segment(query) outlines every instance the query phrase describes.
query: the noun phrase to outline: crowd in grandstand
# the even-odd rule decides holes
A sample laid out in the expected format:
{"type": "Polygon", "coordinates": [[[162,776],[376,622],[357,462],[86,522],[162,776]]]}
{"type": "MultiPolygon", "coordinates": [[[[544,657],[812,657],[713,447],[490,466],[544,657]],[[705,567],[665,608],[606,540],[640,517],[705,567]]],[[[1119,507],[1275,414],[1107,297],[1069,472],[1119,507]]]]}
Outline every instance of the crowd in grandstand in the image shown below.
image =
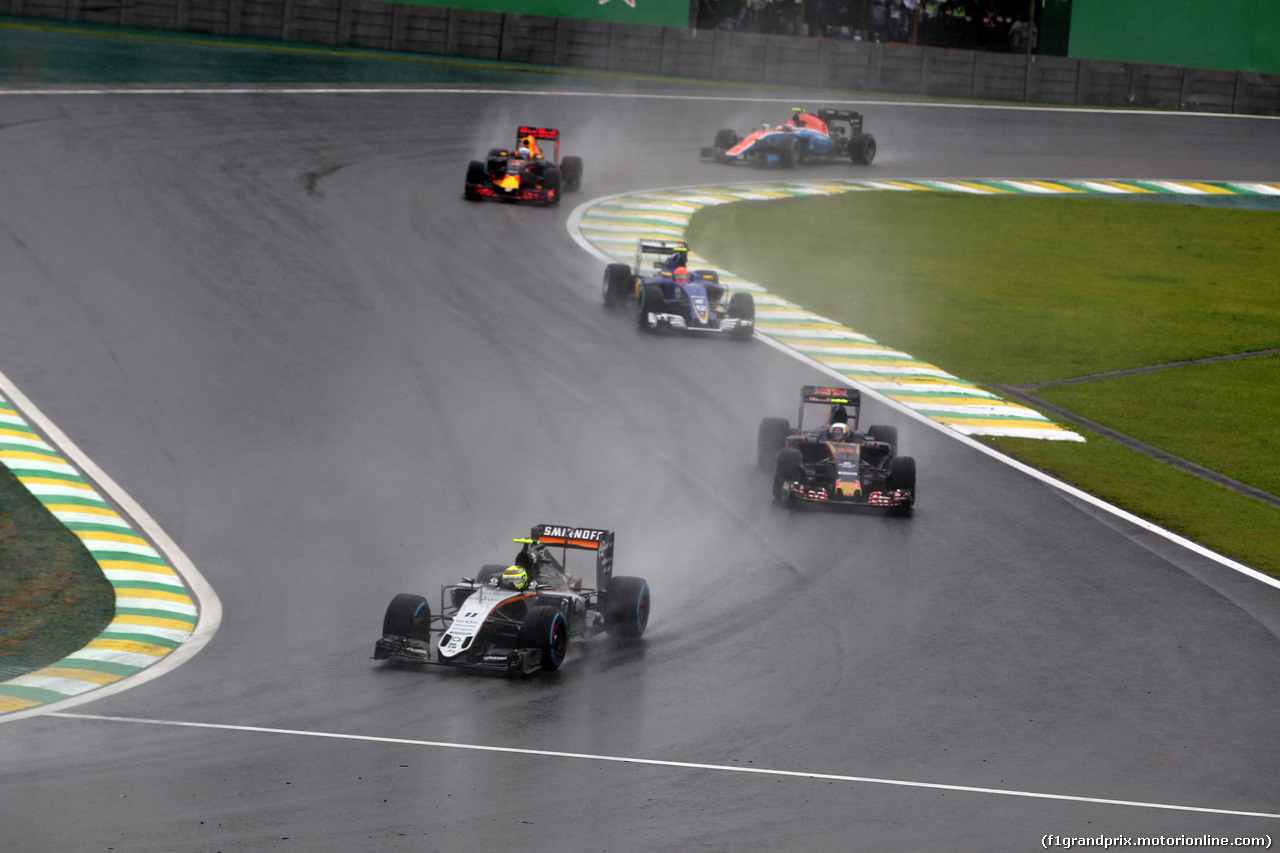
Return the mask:
{"type": "Polygon", "coordinates": [[[1034,49],[1035,29],[1027,24],[1033,5],[1027,0],[700,0],[696,25],[703,29],[718,29],[913,44],[987,51],[1027,52],[1029,35],[1034,49]]]}

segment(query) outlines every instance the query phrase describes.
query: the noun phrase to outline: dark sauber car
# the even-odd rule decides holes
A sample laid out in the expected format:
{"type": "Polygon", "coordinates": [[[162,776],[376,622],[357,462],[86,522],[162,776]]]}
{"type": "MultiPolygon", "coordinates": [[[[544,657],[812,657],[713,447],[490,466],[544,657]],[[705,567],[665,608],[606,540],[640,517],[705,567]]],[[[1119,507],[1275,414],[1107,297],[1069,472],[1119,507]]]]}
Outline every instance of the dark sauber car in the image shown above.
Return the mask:
{"type": "Polygon", "coordinates": [[[757,444],[757,464],[763,468],[773,467],[773,497],[789,506],[811,506],[837,509],[877,508],[905,514],[913,509],[916,492],[916,471],[914,458],[897,454],[897,429],[889,425],[871,425],[864,434],[857,429],[860,416],[860,392],[855,389],[806,385],[802,387],[799,417],[794,430],[785,418],[763,418],[759,426],[757,444]],[[804,428],[805,408],[811,404],[823,407],[827,414],[824,424],[808,430],[804,428]]]}
{"type": "Polygon", "coordinates": [[[631,303],[636,305],[638,326],[642,331],[653,332],[664,330],[702,334],[725,335],[738,340],[749,340],[754,331],[755,319],[754,296],[745,290],[730,294],[720,282],[717,271],[707,269],[688,269],[688,244],[678,240],[642,239],[637,241],[635,268],[621,263],[607,265],[603,281],[603,294],[606,307],[619,310],[631,303]]]}
{"type": "Polygon", "coordinates": [[[517,134],[517,146],[511,150],[496,148],[490,150],[486,161],[471,161],[467,170],[464,197],[471,200],[500,199],[555,205],[559,203],[562,191],[577,191],[581,186],[583,163],[581,157],[567,156],[561,161],[559,155],[560,130],[553,128],[521,126],[517,134]],[[545,141],[553,144],[552,157],[547,157],[541,146],[545,141]]]}
{"type": "Polygon", "coordinates": [[[428,664],[525,674],[538,670],[556,670],[564,662],[571,638],[585,639],[604,633],[621,639],[637,639],[645,632],[650,613],[649,584],[639,577],[613,576],[614,533],[608,530],[543,524],[533,527],[529,537],[513,540],[523,546],[513,562],[527,573],[527,586],[510,585],[503,577],[507,564],[484,565],[475,577],[442,586],[440,614],[434,616],[425,597],[405,592],[394,597],[385,613],[381,640],[376,641],[373,659],[416,664],[428,664]],[[595,588],[584,588],[582,579],[569,573],[566,564],[569,551],[586,551],[595,553],[595,588]]]}

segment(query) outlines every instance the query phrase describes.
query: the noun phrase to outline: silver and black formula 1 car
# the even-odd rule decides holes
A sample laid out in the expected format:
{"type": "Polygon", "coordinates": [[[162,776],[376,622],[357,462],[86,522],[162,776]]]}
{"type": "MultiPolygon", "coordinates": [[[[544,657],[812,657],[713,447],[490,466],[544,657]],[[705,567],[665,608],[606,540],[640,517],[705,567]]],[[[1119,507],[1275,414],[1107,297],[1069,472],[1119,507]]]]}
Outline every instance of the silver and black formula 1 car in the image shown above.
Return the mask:
{"type": "Polygon", "coordinates": [[[846,158],[856,164],[869,165],[877,154],[875,137],[863,132],[863,116],[859,113],[847,110],[821,109],[813,113],[795,107],[792,118],[776,127],[768,124],[742,138],[733,129],[722,129],[716,135],[713,146],[701,148],[701,157],[727,163],[740,162],[760,166],[774,166],[789,168],[805,163],[846,158]]]}
{"type": "Polygon", "coordinates": [[[845,509],[864,507],[879,508],[906,514],[913,508],[916,494],[916,468],[914,458],[897,454],[897,428],[887,425],[869,425],[866,434],[858,431],[861,397],[857,389],[808,386],[802,386],[799,419],[794,430],[785,418],[764,418],[759,425],[757,443],[757,464],[763,469],[773,465],[773,497],[789,506],[816,506],[845,509]],[[828,414],[823,425],[806,431],[803,426],[805,410],[810,403],[824,406],[828,414]]]}
{"type": "Polygon", "coordinates": [[[584,164],[580,157],[567,156],[561,161],[559,156],[560,130],[553,128],[521,126],[517,133],[517,147],[511,150],[496,148],[490,150],[486,161],[471,161],[467,170],[464,197],[473,200],[490,198],[534,202],[550,205],[558,205],[562,191],[577,191],[581,185],[584,164]],[[540,145],[546,142],[553,143],[552,155],[548,158],[540,145]]]}
{"type": "Polygon", "coordinates": [[[571,636],[584,639],[603,633],[621,639],[637,639],[644,633],[649,619],[650,597],[648,583],[639,577],[613,576],[614,533],[608,530],[543,524],[533,527],[529,537],[513,540],[522,546],[512,566],[497,564],[483,566],[476,576],[442,586],[440,614],[434,615],[425,597],[405,592],[394,597],[384,615],[382,638],[375,643],[374,659],[417,664],[428,664],[525,674],[538,670],[557,670],[565,660],[571,636]],[[568,551],[595,551],[596,588],[583,588],[582,579],[568,573],[565,564],[568,551]]]}
{"type": "Polygon", "coordinates": [[[724,334],[738,340],[749,340],[753,333],[755,322],[754,296],[745,290],[729,294],[714,270],[701,269],[689,270],[687,266],[689,249],[687,243],[676,240],[642,239],[637,241],[635,268],[621,262],[607,265],[603,281],[603,294],[606,307],[616,310],[634,302],[637,308],[637,324],[642,331],[669,330],[694,333],[724,334]]]}

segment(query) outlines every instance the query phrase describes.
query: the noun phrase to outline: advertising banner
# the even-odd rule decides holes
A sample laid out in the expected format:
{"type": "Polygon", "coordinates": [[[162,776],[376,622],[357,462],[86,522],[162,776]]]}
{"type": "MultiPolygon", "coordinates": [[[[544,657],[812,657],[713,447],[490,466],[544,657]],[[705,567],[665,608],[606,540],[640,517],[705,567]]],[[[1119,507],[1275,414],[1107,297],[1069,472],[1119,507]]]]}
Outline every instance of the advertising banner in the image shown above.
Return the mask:
{"type": "Polygon", "coordinates": [[[582,19],[659,26],[688,28],[690,20],[690,0],[451,0],[447,2],[427,2],[423,0],[391,0],[395,2],[417,5],[467,9],[495,12],[582,19]]]}

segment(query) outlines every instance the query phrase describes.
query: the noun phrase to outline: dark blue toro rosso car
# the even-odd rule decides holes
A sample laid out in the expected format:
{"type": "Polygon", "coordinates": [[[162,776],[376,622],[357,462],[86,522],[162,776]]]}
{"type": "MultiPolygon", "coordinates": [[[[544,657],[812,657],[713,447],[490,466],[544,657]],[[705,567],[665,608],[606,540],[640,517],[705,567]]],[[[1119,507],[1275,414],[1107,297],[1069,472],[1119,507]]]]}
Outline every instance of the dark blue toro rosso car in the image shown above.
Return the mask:
{"type": "Polygon", "coordinates": [[[898,454],[897,428],[889,425],[870,425],[865,433],[859,430],[861,395],[857,389],[804,385],[801,390],[800,409],[795,428],[784,418],[763,418],[758,429],[757,462],[761,468],[773,468],[773,497],[788,507],[817,507],[829,509],[879,509],[904,515],[912,512],[916,495],[916,467],[914,458],[898,454]],[[826,421],[816,428],[805,429],[804,416],[811,403],[827,410],[826,421]]]}
{"type": "Polygon", "coordinates": [[[621,309],[632,303],[637,307],[637,325],[642,331],[653,332],[666,329],[681,332],[725,335],[740,340],[749,340],[754,331],[755,309],[753,294],[743,291],[728,293],[714,270],[688,269],[688,246],[684,241],[643,239],[637,242],[635,267],[619,263],[609,264],[604,273],[603,292],[605,306],[611,309],[621,309]]]}
{"type": "Polygon", "coordinates": [[[813,113],[796,107],[790,120],[776,126],[765,125],[742,138],[730,128],[718,131],[712,146],[701,149],[701,157],[727,163],[739,162],[760,166],[773,166],[788,168],[805,163],[846,158],[856,164],[869,165],[877,154],[875,137],[863,132],[863,117],[857,111],[821,109],[813,113]]]}

